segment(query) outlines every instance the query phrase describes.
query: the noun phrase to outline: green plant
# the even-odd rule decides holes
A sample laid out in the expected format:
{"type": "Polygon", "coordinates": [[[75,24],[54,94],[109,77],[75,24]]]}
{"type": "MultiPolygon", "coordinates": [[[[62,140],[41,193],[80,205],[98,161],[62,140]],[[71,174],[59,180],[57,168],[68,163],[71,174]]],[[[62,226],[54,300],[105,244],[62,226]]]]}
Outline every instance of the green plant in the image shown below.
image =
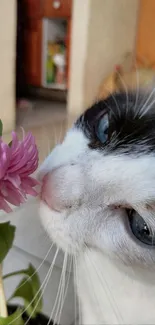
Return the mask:
{"type": "Polygon", "coordinates": [[[15,227],[8,222],[4,223],[0,223],[0,325],[6,325],[10,324],[19,325],[25,325],[22,319],[22,315],[25,310],[27,314],[30,318],[35,318],[38,313],[42,310],[42,298],[39,278],[36,271],[34,267],[30,264],[28,268],[26,269],[11,273],[4,276],[2,271],[3,269],[3,264],[4,260],[12,246],[15,235],[15,227]],[[10,298],[6,302],[4,286],[5,280],[9,277],[13,277],[19,275],[23,275],[23,277],[19,284],[10,298]],[[7,305],[12,299],[17,297],[22,298],[23,302],[23,306],[18,308],[15,313],[9,316],[7,309],[7,305]]]}

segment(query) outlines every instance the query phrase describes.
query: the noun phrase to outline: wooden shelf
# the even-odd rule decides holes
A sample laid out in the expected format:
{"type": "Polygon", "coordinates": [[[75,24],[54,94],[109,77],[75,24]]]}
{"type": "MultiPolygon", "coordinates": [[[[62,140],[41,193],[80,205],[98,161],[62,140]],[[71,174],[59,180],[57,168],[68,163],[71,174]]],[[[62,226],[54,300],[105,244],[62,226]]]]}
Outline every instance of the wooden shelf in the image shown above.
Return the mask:
{"type": "Polygon", "coordinates": [[[67,85],[58,85],[54,84],[50,85],[47,85],[47,88],[63,90],[66,90],[68,86],[69,69],[70,57],[70,49],[71,27],[72,4],[72,0],[23,0],[23,11],[25,14],[23,32],[24,45],[23,52],[23,60],[22,60],[25,73],[26,84],[39,87],[44,86],[45,82],[45,77],[43,74],[43,65],[46,61],[45,50],[43,46],[45,47],[46,43],[44,39],[44,20],[49,19],[65,19],[67,22],[67,30],[65,39],[66,47],[66,55],[67,85]],[[55,4],[60,3],[58,7],[55,4]]]}
{"type": "Polygon", "coordinates": [[[48,89],[61,90],[67,90],[67,85],[65,84],[59,85],[61,84],[56,84],[52,83],[54,84],[47,84],[43,86],[48,89]]]}

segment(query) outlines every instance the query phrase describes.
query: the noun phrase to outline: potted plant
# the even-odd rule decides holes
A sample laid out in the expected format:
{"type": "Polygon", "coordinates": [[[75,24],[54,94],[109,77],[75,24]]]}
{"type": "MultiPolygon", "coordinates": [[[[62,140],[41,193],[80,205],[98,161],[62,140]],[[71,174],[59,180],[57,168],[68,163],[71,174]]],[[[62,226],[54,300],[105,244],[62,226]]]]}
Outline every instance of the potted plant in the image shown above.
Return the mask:
{"type": "MultiPolygon", "coordinates": [[[[25,325],[23,324],[32,325],[49,325],[54,324],[41,314],[42,306],[42,296],[40,282],[37,272],[33,266],[29,265],[27,269],[17,271],[3,276],[3,262],[13,244],[15,233],[15,227],[8,222],[0,223],[0,325],[25,325]],[[6,301],[5,294],[5,279],[9,277],[13,277],[19,275],[23,275],[22,279],[12,295],[9,299],[9,301],[6,301]],[[11,300],[18,297],[23,299],[23,306],[10,305],[11,300]]],[[[11,205],[18,206],[26,201],[27,195],[31,195],[36,196],[37,194],[35,187],[38,183],[34,178],[30,176],[36,169],[38,165],[38,152],[33,135],[29,132],[26,136],[23,131],[23,139],[19,140],[16,133],[12,131],[12,140],[9,144],[3,143],[2,134],[3,126],[0,120],[0,209],[1,209],[8,213],[12,211],[11,205]]]]}

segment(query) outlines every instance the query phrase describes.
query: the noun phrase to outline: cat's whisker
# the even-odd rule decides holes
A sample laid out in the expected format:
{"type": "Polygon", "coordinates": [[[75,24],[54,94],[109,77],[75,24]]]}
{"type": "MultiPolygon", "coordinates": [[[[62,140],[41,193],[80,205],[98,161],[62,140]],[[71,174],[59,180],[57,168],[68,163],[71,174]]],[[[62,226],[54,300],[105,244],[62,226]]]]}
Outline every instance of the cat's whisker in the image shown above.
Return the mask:
{"type": "Polygon", "coordinates": [[[122,84],[124,88],[126,95],[126,116],[128,114],[129,106],[129,95],[127,86],[124,80],[123,79],[123,78],[119,71],[117,69],[117,73],[122,84]]]}
{"type": "Polygon", "coordinates": [[[61,286],[60,290],[59,299],[57,307],[57,312],[56,310],[54,325],[55,323],[55,321],[58,320],[57,322],[59,325],[61,316],[63,306],[64,298],[65,285],[66,277],[66,273],[67,263],[68,255],[65,251],[65,255],[63,265],[62,273],[61,286]]]}
{"type": "MultiPolygon", "coordinates": [[[[95,290],[95,287],[92,277],[90,276],[89,267],[87,267],[87,263],[88,264],[86,260],[85,267],[87,272],[87,278],[89,282],[89,286],[92,288],[93,292],[93,299],[94,297],[97,303],[98,307],[100,306],[100,301],[98,296],[95,290]]],[[[90,259],[88,259],[88,253],[87,255],[85,251],[85,256],[84,254],[85,259],[87,258],[89,263],[90,263],[90,259]]],[[[103,311],[103,310],[100,309],[100,311],[103,319],[104,316],[103,311]]],[[[85,247],[87,247],[86,244],[85,247]]]]}
{"type": "Polygon", "coordinates": [[[54,315],[55,309],[56,307],[59,308],[59,303],[61,291],[62,283],[64,269],[66,257],[67,255],[67,253],[65,253],[64,257],[62,270],[61,272],[59,284],[57,293],[54,305],[52,309],[52,310],[49,320],[47,324],[48,325],[50,324],[51,320],[54,317],[53,323],[54,322],[55,325],[56,323],[56,319],[57,313],[56,311],[55,317],[52,315],[54,315]]]}
{"type": "Polygon", "coordinates": [[[54,135],[54,145],[55,147],[58,143],[59,145],[58,135],[57,134],[55,125],[53,125],[54,135]]]}
{"type": "Polygon", "coordinates": [[[43,295],[48,283],[50,278],[53,271],[54,265],[59,251],[59,247],[56,251],[56,252],[51,265],[46,275],[44,280],[41,285],[39,289],[31,301],[27,306],[21,313],[21,314],[16,317],[15,319],[8,323],[10,324],[7,325],[11,325],[12,324],[22,316],[28,309],[36,299],[39,294],[40,294],[39,298],[31,314],[25,324],[26,325],[27,325],[38,305],[43,295]]]}
{"type": "Polygon", "coordinates": [[[119,117],[121,115],[120,110],[120,108],[116,99],[114,95],[112,93],[111,95],[116,105],[118,112],[119,117]]]}
{"type": "Polygon", "coordinates": [[[64,281],[64,286],[66,282],[66,287],[66,288],[64,292],[64,294],[62,298],[62,302],[60,311],[59,316],[58,324],[60,324],[60,320],[64,304],[67,294],[69,285],[70,278],[72,265],[73,259],[72,255],[71,257],[70,255],[70,262],[69,266],[68,271],[66,270],[67,277],[66,275],[66,278],[68,278],[63,281],[67,280],[66,281],[65,283],[64,281]]]}
{"type": "Polygon", "coordinates": [[[150,103],[148,107],[147,106],[147,105],[149,102],[151,98],[155,92],[155,87],[151,92],[144,104],[140,110],[140,117],[143,117],[148,111],[151,107],[155,101],[155,100],[154,100],[150,103]]]}
{"type": "Polygon", "coordinates": [[[114,313],[119,323],[120,324],[124,324],[124,321],[121,314],[116,302],[108,285],[105,278],[101,275],[104,275],[99,273],[97,268],[96,267],[95,262],[94,264],[92,260],[90,260],[88,253],[87,255],[87,250],[91,251],[91,250],[86,244],[86,249],[85,253],[89,261],[93,267],[96,272],[97,275],[100,280],[102,285],[103,285],[104,289],[106,292],[109,302],[114,313]]]}
{"type": "MultiPolygon", "coordinates": [[[[146,109],[145,108],[145,112],[144,110],[140,115],[140,117],[143,117],[151,108],[155,102],[155,98],[150,104],[151,105],[148,105],[146,109]]],[[[145,103],[145,105],[146,105],[146,104],[145,103]]]]}
{"type": "Polygon", "coordinates": [[[135,114],[134,116],[135,118],[138,112],[137,105],[139,97],[140,87],[140,83],[139,74],[136,62],[135,62],[134,66],[135,64],[136,76],[136,97],[134,107],[134,114],[135,114]]]}
{"type": "MultiPolygon", "coordinates": [[[[82,316],[81,301],[78,299],[77,294],[75,290],[75,319],[76,321],[78,316],[78,323],[80,325],[82,324],[82,316]],[[77,312],[76,309],[78,303],[79,312],[78,310],[78,314],[77,316],[77,312]]],[[[75,282],[78,287],[79,285],[79,278],[77,272],[77,258],[75,254],[74,257],[74,270],[75,282]]]]}
{"type": "MultiPolygon", "coordinates": [[[[111,96],[116,106],[118,113],[119,117],[120,115],[120,108],[117,101],[115,97],[115,93],[112,93],[110,89],[106,86],[104,86],[105,90],[109,92],[109,96],[111,96]]],[[[111,108],[106,104],[106,100],[105,99],[105,104],[108,108],[111,112],[111,108]]],[[[112,110],[113,114],[114,114],[114,113],[112,110]]]]}
{"type": "MultiPolygon", "coordinates": [[[[33,317],[33,315],[39,303],[43,296],[48,284],[51,277],[51,273],[52,275],[53,268],[49,269],[49,271],[47,275],[48,275],[45,282],[43,288],[42,286],[42,290],[37,302],[35,305],[35,306],[32,311],[32,312],[29,317],[25,324],[23,325],[27,325],[32,317],[33,317]]],[[[38,293],[39,295],[39,292],[38,293]]]]}
{"type": "MultiPolygon", "coordinates": [[[[24,285],[32,278],[33,278],[34,275],[37,274],[40,269],[45,261],[46,261],[46,259],[51,251],[54,245],[54,244],[53,242],[49,249],[47,253],[42,261],[38,267],[32,275],[30,276],[18,287],[19,289],[24,285]]],[[[5,280],[7,277],[7,275],[5,275],[4,278],[5,280]]],[[[10,277],[11,274],[10,273],[9,276],[10,277]]],[[[13,275],[13,272],[12,274],[13,275]]]]}
{"type": "MultiPolygon", "coordinates": [[[[111,300],[111,294],[109,298],[109,294],[107,294],[107,284],[103,282],[103,279],[99,276],[95,266],[89,258],[88,254],[86,252],[87,259],[88,257],[89,262],[93,267],[95,270],[97,274],[99,279],[101,280],[101,284],[103,285],[103,290],[106,291],[107,297],[108,300],[110,304],[114,314],[115,315],[117,320],[119,324],[123,324],[121,320],[120,322],[120,318],[117,310],[115,310],[115,303],[112,303],[111,300]]],[[[97,296],[95,290],[94,291],[95,295],[98,301],[98,305],[100,305],[100,301],[99,301],[97,296]]],[[[93,281],[90,281],[90,282],[92,286],[93,281]]],[[[104,318],[104,313],[103,316],[104,318]]]]}
{"type": "MultiPolygon", "coordinates": [[[[75,325],[77,325],[76,321],[77,317],[77,297],[76,292],[74,287],[74,305],[75,319],[75,325]]],[[[76,257],[73,258],[73,262],[74,276],[74,282],[77,286],[78,278],[77,280],[77,275],[76,262],[75,261],[76,257]]]]}

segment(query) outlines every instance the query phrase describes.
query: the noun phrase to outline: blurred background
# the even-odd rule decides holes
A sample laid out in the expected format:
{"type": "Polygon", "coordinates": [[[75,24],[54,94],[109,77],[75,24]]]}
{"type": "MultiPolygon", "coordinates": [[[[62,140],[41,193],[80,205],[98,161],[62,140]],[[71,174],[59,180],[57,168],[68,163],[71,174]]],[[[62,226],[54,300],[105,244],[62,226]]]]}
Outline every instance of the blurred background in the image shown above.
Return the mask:
{"type": "Polygon", "coordinates": [[[126,54],[130,53],[134,61],[140,58],[148,64],[154,64],[154,35],[155,21],[154,17],[155,5],[155,0],[106,0],[18,0],[1,0],[0,7],[0,39],[1,43],[0,60],[0,111],[6,133],[18,126],[34,128],[68,119],[71,120],[79,114],[94,101],[98,93],[101,82],[113,71],[115,64],[121,64],[126,54]]]}
{"type": "MultiPolygon", "coordinates": [[[[79,114],[98,97],[104,97],[106,91],[113,90],[116,83],[115,72],[126,73],[131,76],[134,67],[143,69],[142,77],[143,81],[154,76],[155,60],[155,0],[0,0],[0,116],[3,121],[5,137],[10,138],[9,132],[14,129],[20,132],[20,126],[27,130],[31,130],[36,137],[41,163],[50,151],[56,142],[61,141],[65,131],[79,114]]],[[[25,267],[30,260],[37,267],[45,256],[50,244],[41,227],[37,218],[33,218],[36,214],[34,204],[31,215],[27,216],[23,209],[22,219],[19,214],[15,213],[12,219],[17,226],[16,242],[8,259],[5,266],[5,272],[25,267]]],[[[44,312],[50,316],[51,304],[54,304],[61,264],[61,255],[54,270],[54,279],[50,282],[45,295],[44,312]]],[[[73,289],[72,276],[66,308],[62,315],[61,323],[70,324],[74,322],[75,316],[73,305],[73,289]]],[[[42,280],[53,258],[53,252],[46,260],[42,269],[38,272],[42,280]]],[[[12,288],[8,282],[8,294],[12,288]]],[[[130,83],[131,79],[127,78],[125,83],[130,83]]]]}

